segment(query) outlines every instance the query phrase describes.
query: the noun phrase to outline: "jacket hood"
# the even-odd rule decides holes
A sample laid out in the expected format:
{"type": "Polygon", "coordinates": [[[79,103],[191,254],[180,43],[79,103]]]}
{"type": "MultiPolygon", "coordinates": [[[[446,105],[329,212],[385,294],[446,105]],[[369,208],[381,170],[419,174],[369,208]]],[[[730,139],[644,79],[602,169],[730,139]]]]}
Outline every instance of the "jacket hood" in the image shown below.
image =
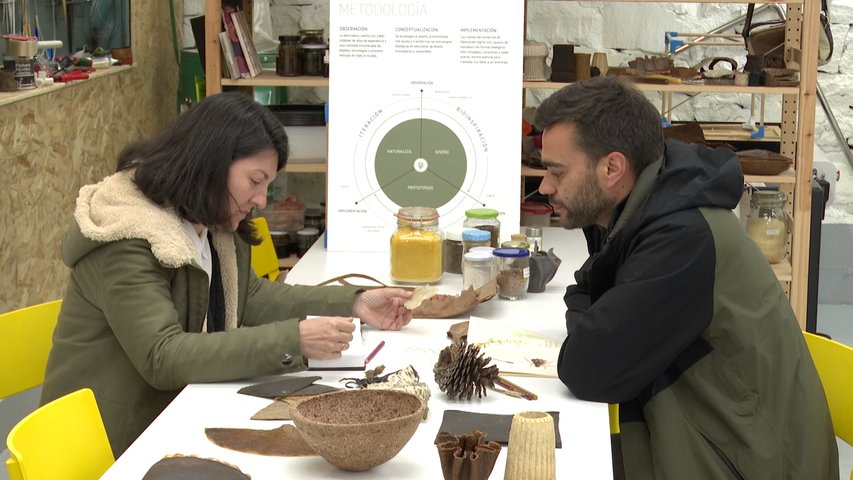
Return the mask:
{"type": "Polygon", "coordinates": [[[164,208],[154,203],[143,194],[132,181],[133,172],[123,171],[107,177],[99,183],[82,187],[79,192],[74,213],[74,221],[65,236],[62,246],[62,260],[70,267],[91,251],[103,244],[120,240],[141,239],[149,242],[154,256],[165,266],[174,268],[193,263],[196,257],[196,251],[189,238],[183,233],[182,220],[172,209],[164,208]]]}
{"type": "Polygon", "coordinates": [[[709,149],[703,145],[689,144],[667,139],[663,158],[649,166],[641,173],[618,218],[612,229],[612,233],[627,227],[629,236],[638,228],[659,218],[681,210],[703,207],[735,208],[742,197],[744,181],[743,174],[736,155],[725,148],[709,149]]]}

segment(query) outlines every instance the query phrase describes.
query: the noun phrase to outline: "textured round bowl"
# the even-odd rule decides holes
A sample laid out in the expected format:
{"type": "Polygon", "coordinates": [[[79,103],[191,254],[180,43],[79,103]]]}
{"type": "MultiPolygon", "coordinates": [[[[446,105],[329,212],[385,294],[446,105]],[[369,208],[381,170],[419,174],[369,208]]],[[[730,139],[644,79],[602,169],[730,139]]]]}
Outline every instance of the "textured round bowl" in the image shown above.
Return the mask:
{"type": "Polygon", "coordinates": [[[411,438],[420,423],[425,405],[417,396],[404,392],[389,390],[353,390],[329,393],[310,397],[298,403],[291,413],[296,427],[307,443],[325,459],[340,469],[351,471],[364,471],[386,462],[395,456],[411,438]]]}

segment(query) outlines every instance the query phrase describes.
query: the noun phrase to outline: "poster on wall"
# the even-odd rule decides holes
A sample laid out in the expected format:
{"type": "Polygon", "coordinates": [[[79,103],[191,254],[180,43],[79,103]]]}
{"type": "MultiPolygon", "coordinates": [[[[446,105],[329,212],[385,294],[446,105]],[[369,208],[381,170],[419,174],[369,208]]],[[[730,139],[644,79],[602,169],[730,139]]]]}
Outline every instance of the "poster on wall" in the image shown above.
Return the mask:
{"type": "Polygon", "coordinates": [[[438,211],[440,228],[461,227],[467,209],[484,207],[498,210],[504,237],[518,230],[519,222],[523,29],[523,0],[500,2],[481,0],[364,1],[330,0],[330,55],[327,249],[335,251],[388,251],[398,209],[407,206],[435,207],[438,211]]]}

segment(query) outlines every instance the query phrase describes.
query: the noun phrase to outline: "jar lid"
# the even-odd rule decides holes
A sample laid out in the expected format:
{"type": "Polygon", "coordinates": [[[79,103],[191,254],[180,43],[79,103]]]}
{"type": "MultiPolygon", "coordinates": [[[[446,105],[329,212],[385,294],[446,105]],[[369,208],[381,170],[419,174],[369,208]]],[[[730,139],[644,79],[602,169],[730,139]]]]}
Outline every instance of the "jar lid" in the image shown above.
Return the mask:
{"type": "Polygon", "coordinates": [[[322,214],[320,210],[316,208],[306,208],[305,211],[305,217],[308,218],[321,218],[322,214]]]}
{"type": "Polygon", "coordinates": [[[779,203],[783,204],[787,202],[787,197],[783,192],[772,190],[754,190],[751,195],[751,201],[754,203],[768,204],[779,203]]]}
{"type": "Polygon", "coordinates": [[[520,248],[497,248],[493,251],[493,255],[497,257],[510,258],[515,258],[528,257],[530,253],[529,250],[520,248]]]}
{"type": "Polygon", "coordinates": [[[463,241],[491,241],[491,233],[487,231],[473,228],[469,228],[462,231],[462,237],[463,241]]]}
{"type": "Polygon", "coordinates": [[[532,201],[526,201],[522,204],[521,208],[523,212],[535,214],[550,214],[553,210],[551,206],[545,203],[532,201]]]}
{"type": "Polygon", "coordinates": [[[460,242],[462,239],[462,231],[458,228],[449,228],[444,231],[446,241],[447,240],[460,242]]]}
{"type": "Polygon", "coordinates": [[[300,47],[302,49],[315,50],[313,49],[319,50],[323,50],[327,48],[327,45],[322,43],[317,44],[311,43],[313,44],[301,44],[300,47]]]}
{"type": "Polygon", "coordinates": [[[396,215],[398,219],[406,221],[416,221],[421,222],[436,221],[439,216],[436,208],[430,207],[401,207],[396,215]]]}
{"type": "Polygon", "coordinates": [[[319,235],[319,231],[317,228],[313,227],[309,227],[298,230],[296,233],[299,236],[306,236],[319,235]]]}
{"type": "Polygon", "coordinates": [[[527,237],[538,237],[542,236],[542,228],[540,227],[525,227],[525,233],[527,237]]]}
{"type": "Polygon", "coordinates": [[[482,263],[491,262],[492,258],[493,258],[491,254],[485,252],[479,251],[469,251],[463,255],[465,261],[482,263]]]}
{"type": "Polygon", "coordinates": [[[527,240],[527,236],[526,234],[518,233],[513,233],[515,234],[511,234],[511,241],[516,242],[526,242],[527,240]]]}
{"type": "Polygon", "coordinates": [[[470,209],[465,212],[466,217],[471,218],[476,218],[483,219],[494,218],[498,217],[499,213],[497,210],[485,208],[473,208],[475,209],[470,209]]]}
{"type": "Polygon", "coordinates": [[[486,253],[490,256],[493,256],[493,252],[495,249],[494,247],[486,246],[476,246],[478,247],[473,247],[468,251],[471,252],[482,252],[486,253]]]}
{"type": "Polygon", "coordinates": [[[298,42],[300,37],[297,35],[281,35],[277,38],[279,38],[279,42],[283,43],[294,42],[298,42]]]}

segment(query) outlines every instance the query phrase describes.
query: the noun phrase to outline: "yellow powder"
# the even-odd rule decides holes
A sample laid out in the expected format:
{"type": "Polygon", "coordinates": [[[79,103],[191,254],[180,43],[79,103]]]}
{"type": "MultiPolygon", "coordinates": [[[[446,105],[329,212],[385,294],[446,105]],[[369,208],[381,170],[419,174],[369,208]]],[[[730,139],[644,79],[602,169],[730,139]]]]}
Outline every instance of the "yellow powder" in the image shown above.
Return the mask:
{"type": "Polygon", "coordinates": [[[440,233],[400,226],[391,237],[391,275],[392,279],[399,282],[416,283],[430,283],[439,281],[442,273],[442,262],[441,239],[440,233]]]}

